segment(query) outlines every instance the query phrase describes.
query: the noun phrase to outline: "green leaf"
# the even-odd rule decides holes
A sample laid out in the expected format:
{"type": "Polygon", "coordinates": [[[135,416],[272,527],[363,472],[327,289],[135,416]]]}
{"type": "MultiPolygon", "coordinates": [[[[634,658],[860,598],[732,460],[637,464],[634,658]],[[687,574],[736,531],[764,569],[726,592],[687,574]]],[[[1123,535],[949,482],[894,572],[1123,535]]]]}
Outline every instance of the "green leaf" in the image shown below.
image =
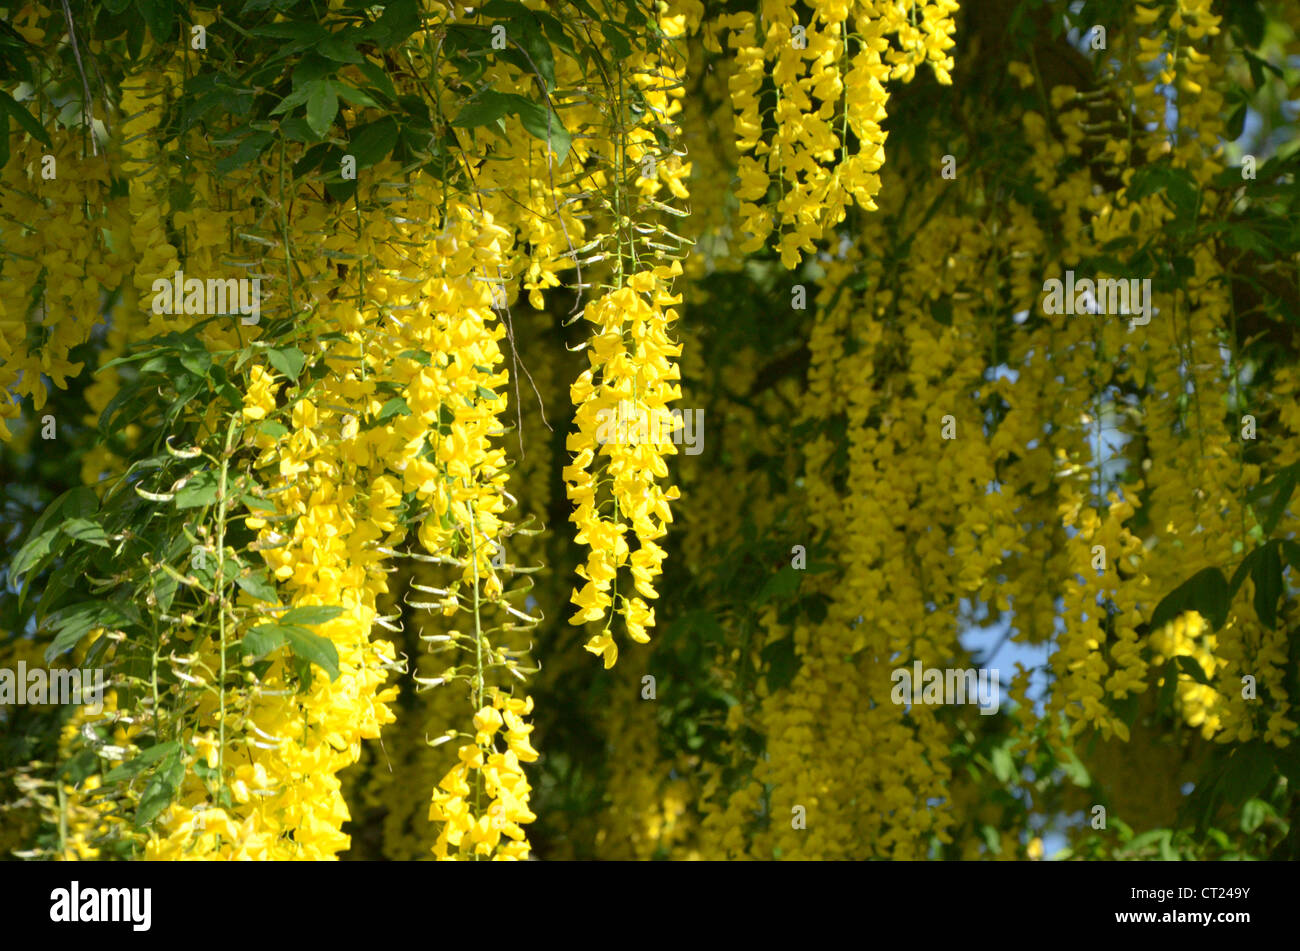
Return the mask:
{"type": "Polygon", "coordinates": [[[77,487],[60,495],[45,508],[32,527],[27,541],[14,557],[10,567],[10,575],[16,579],[26,574],[39,564],[57,548],[61,548],[63,543],[58,543],[60,526],[53,523],[56,515],[62,515],[66,518],[84,518],[98,512],[98,498],[89,487],[77,487]]]}
{"type": "Polygon", "coordinates": [[[88,517],[100,511],[98,498],[94,491],[87,487],[78,487],[66,493],[53,503],[51,508],[58,504],[60,512],[69,517],[88,517]]]}
{"type": "Polygon", "coordinates": [[[785,565],[774,574],[766,580],[755,599],[755,606],[760,605],[773,598],[783,598],[797,591],[801,582],[801,572],[789,565],[785,565]]]}
{"type": "Polygon", "coordinates": [[[499,394],[488,388],[478,384],[477,389],[477,394],[481,399],[488,400],[495,400],[499,398],[499,394]]]}
{"type": "Polygon", "coordinates": [[[1239,808],[1248,800],[1262,791],[1274,774],[1273,763],[1270,754],[1260,746],[1259,741],[1251,741],[1243,746],[1236,748],[1228,760],[1220,781],[1220,789],[1229,804],[1239,808]]]}
{"type": "Polygon", "coordinates": [[[1240,137],[1243,131],[1247,113],[1247,102],[1243,101],[1237,107],[1229,118],[1226,125],[1225,136],[1225,141],[1235,141],[1240,137]]]}
{"type": "Polygon", "coordinates": [[[1248,555],[1242,561],[1234,573],[1229,585],[1229,596],[1230,600],[1235,597],[1245,579],[1260,558],[1261,548],[1257,547],[1248,555]]]}
{"type": "Polygon", "coordinates": [[[1139,710],[1139,704],[1137,695],[1131,694],[1122,698],[1111,696],[1105,697],[1105,703],[1125,725],[1131,728],[1136,720],[1139,710]]]}
{"type": "Polygon", "coordinates": [[[702,610],[694,610],[682,614],[669,625],[667,637],[668,642],[683,638],[693,639],[701,642],[724,643],[726,639],[725,631],[710,612],[702,610]]]}
{"type": "Polygon", "coordinates": [[[126,18],[128,24],[126,38],[126,45],[128,56],[132,61],[140,61],[146,29],[145,19],[132,16],[126,18]]]}
{"type": "Polygon", "coordinates": [[[142,795],[135,819],[136,826],[142,828],[148,825],[170,805],[174,794],[173,790],[166,786],[158,777],[153,777],[142,795]]]}
{"type": "Polygon", "coordinates": [[[206,378],[213,364],[211,356],[207,351],[191,351],[180,353],[179,361],[182,366],[196,377],[206,378]]]}
{"type": "Polygon", "coordinates": [[[1229,222],[1224,229],[1225,242],[1234,247],[1270,259],[1276,257],[1277,248],[1258,231],[1254,228],[1229,222]]]}
{"type": "Polygon", "coordinates": [[[450,125],[460,128],[472,128],[491,124],[518,110],[517,100],[523,98],[510,94],[500,93],[489,89],[481,92],[461,109],[450,125]]]}
{"type": "Polygon", "coordinates": [[[288,112],[305,103],[310,93],[309,84],[304,84],[303,86],[296,88],[268,113],[273,116],[288,112]]]}
{"type": "Polygon", "coordinates": [[[1284,470],[1273,480],[1273,492],[1270,504],[1261,523],[1265,535],[1271,535],[1284,512],[1287,504],[1295,489],[1297,480],[1296,473],[1291,466],[1284,470]]]}
{"type": "Polygon", "coordinates": [[[575,58],[579,57],[566,31],[563,23],[555,16],[547,12],[539,10],[534,10],[528,12],[539,21],[546,36],[553,46],[575,58]]]}
{"type": "Polygon", "coordinates": [[[354,130],[347,152],[355,157],[358,169],[369,167],[381,161],[390,154],[397,143],[399,128],[396,121],[389,115],[362,126],[354,130]]]}
{"type": "Polygon", "coordinates": [[[564,126],[559,116],[549,108],[519,97],[518,115],[526,131],[547,144],[556,155],[558,165],[563,164],[569,151],[571,143],[571,136],[564,126]]]}
{"type": "Polygon", "coordinates": [[[621,60],[629,58],[632,53],[631,46],[619,28],[610,22],[601,22],[601,30],[606,40],[612,48],[616,59],[621,60]]]}
{"type": "Polygon", "coordinates": [[[19,126],[35,139],[48,148],[52,148],[51,140],[47,132],[25,106],[17,101],[8,93],[0,91],[0,112],[12,117],[19,126]]]}
{"type": "Polygon", "coordinates": [[[317,143],[305,151],[301,157],[293,163],[293,177],[299,178],[323,168],[328,163],[331,169],[324,174],[328,175],[333,171],[333,167],[341,163],[342,151],[330,141],[317,141],[319,137],[313,132],[304,119],[296,117],[282,122],[281,129],[286,136],[291,137],[290,128],[295,122],[301,125],[301,141],[317,143]]]}
{"type": "Polygon", "coordinates": [[[296,656],[319,666],[327,673],[333,682],[339,675],[338,656],[336,647],[329,639],[303,628],[292,626],[285,630],[291,648],[296,656]]]}
{"type": "Polygon", "coordinates": [[[275,504],[271,501],[265,498],[260,497],[247,492],[243,492],[240,497],[245,506],[251,510],[260,513],[267,513],[274,514],[277,510],[275,504]]]}
{"type": "MultiPolygon", "coordinates": [[[[1248,47],[1257,47],[1262,43],[1266,27],[1266,21],[1262,11],[1257,3],[1248,2],[1227,5],[1224,11],[1226,23],[1231,27],[1235,39],[1240,45],[1248,47]]],[[[1248,50],[1243,50],[1247,57],[1251,56],[1248,50]]]]}
{"type": "Polygon", "coordinates": [[[941,297],[936,299],[931,303],[930,308],[931,315],[935,321],[944,326],[952,326],[953,316],[952,301],[946,297],[941,297]]]}
{"type": "Polygon", "coordinates": [[[380,422],[397,415],[411,415],[411,411],[404,398],[396,397],[387,401],[380,410],[376,418],[380,422]]]}
{"type": "Polygon", "coordinates": [[[170,574],[163,571],[154,571],[151,578],[151,591],[159,607],[164,612],[169,611],[178,587],[178,581],[170,574]]]}
{"type": "Polygon", "coordinates": [[[1271,811],[1267,804],[1260,800],[1252,798],[1246,802],[1242,809],[1241,822],[1241,828],[1243,832],[1252,833],[1261,826],[1271,811]]]}
{"type": "Polygon", "coordinates": [[[1212,687],[1211,681],[1199,664],[1193,657],[1186,655],[1179,655],[1171,659],[1182,672],[1193,678],[1197,682],[1212,687]]]}
{"type": "Polygon", "coordinates": [[[593,21],[598,22],[603,20],[602,14],[595,10],[595,9],[588,0],[574,0],[574,5],[587,17],[593,21]]]}
{"type": "Polygon", "coordinates": [[[311,51],[305,54],[293,69],[292,78],[292,89],[299,89],[315,81],[329,78],[336,70],[336,65],[323,56],[318,55],[314,46],[311,51]]]}
{"type": "Polygon", "coordinates": [[[419,7],[416,0],[389,0],[383,7],[383,12],[379,19],[367,29],[375,37],[382,46],[391,47],[400,44],[420,27],[419,7]]]}
{"type": "Polygon", "coordinates": [[[548,92],[554,89],[556,85],[553,53],[537,18],[528,10],[524,16],[517,17],[512,20],[514,27],[510,32],[511,38],[517,41],[528,57],[548,92]]]}
{"type": "Polygon", "coordinates": [[[274,141],[274,137],[271,133],[258,131],[243,138],[231,154],[218,160],[216,164],[217,171],[224,174],[249,164],[257,160],[265,149],[274,141]]]}
{"type": "Polygon", "coordinates": [[[69,537],[105,548],[109,547],[108,537],[103,528],[98,523],[82,518],[75,518],[65,521],[62,525],[62,529],[69,537]]]}
{"type": "Polygon", "coordinates": [[[335,81],[333,85],[336,92],[341,98],[354,105],[375,108],[379,108],[379,103],[367,93],[348,84],[335,81]]]}
{"type": "Polygon", "coordinates": [[[477,11],[483,16],[498,19],[511,19],[526,15],[530,12],[524,5],[516,0],[490,0],[477,11]]]}
{"type": "Polygon", "coordinates": [[[333,35],[314,45],[314,50],[323,56],[337,63],[359,64],[364,61],[364,57],[358,52],[351,40],[343,36],[333,35]]]}
{"type": "MultiPolygon", "coordinates": [[[[1284,74],[1279,67],[1248,50],[1243,49],[1242,52],[1249,65],[1255,87],[1259,88],[1263,83],[1263,73],[1265,69],[1273,73],[1279,78],[1284,78],[1284,74]]],[[[1258,19],[1259,27],[1259,36],[1248,44],[1252,46],[1259,46],[1262,41],[1263,19],[1258,9],[1251,4],[1238,4],[1233,7],[1249,8],[1258,19]]]]}
{"type": "Polygon", "coordinates": [[[180,741],[172,740],[156,744],[143,751],[131,760],[116,767],[102,776],[105,784],[114,783],[132,778],[144,768],[171,754],[180,751],[180,741]]]}
{"type": "Polygon", "coordinates": [[[51,644],[45,649],[44,658],[48,664],[56,657],[75,646],[93,629],[99,627],[114,627],[127,622],[127,618],[113,605],[102,601],[84,601],[60,610],[46,618],[46,626],[56,632],[51,644]]]}
{"type": "Polygon", "coordinates": [[[331,127],[338,110],[338,99],[334,84],[327,80],[317,80],[309,85],[306,115],[308,124],[317,135],[323,136],[331,127]]]}
{"type": "MultiPolygon", "coordinates": [[[[76,580],[81,574],[81,558],[67,558],[52,572],[46,581],[35,606],[35,618],[38,625],[43,624],[46,615],[62,606],[64,597],[71,591],[76,580]]],[[[19,593],[18,608],[22,608],[34,577],[40,574],[44,567],[43,562],[24,580],[19,593]]],[[[60,536],[58,545],[52,550],[57,556],[67,544],[66,537],[60,536]]]]}
{"type": "Polygon", "coordinates": [[[1253,602],[1256,613],[1262,623],[1271,629],[1277,626],[1277,603],[1283,588],[1281,561],[1277,545],[1270,543],[1262,547],[1260,558],[1252,572],[1255,588],[1253,602]]]}
{"type": "MultiPolygon", "coordinates": [[[[214,555],[209,555],[201,563],[191,563],[190,568],[191,573],[204,585],[208,587],[218,587],[217,570],[218,562],[214,555]]],[[[234,581],[240,572],[240,567],[237,561],[233,559],[221,561],[221,586],[234,581]]]]}
{"type": "Polygon", "coordinates": [[[31,536],[14,557],[9,570],[12,577],[16,579],[21,577],[41,562],[52,551],[53,545],[60,533],[60,526],[54,526],[40,533],[31,536]]]}
{"type": "Polygon", "coordinates": [[[1015,777],[1014,761],[1008,749],[1004,746],[999,746],[993,749],[991,758],[994,774],[1000,783],[1007,784],[1015,777]]]}
{"type": "Polygon", "coordinates": [[[149,824],[169,806],[184,776],[185,765],[181,757],[181,753],[178,748],[165,757],[143,793],[135,818],[136,826],[141,827],[149,824]]]}
{"type": "Polygon", "coordinates": [[[417,350],[407,350],[398,354],[399,358],[411,359],[422,366],[429,366],[431,363],[431,355],[425,351],[417,350]]]}
{"type": "Polygon", "coordinates": [[[1216,631],[1225,622],[1230,605],[1229,586],[1218,568],[1206,568],[1194,575],[1168,595],[1158,604],[1152,615],[1150,625],[1152,631],[1158,630],[1186,611],[1195,610],[1208,620],[1216,631]]]}
{"type": "Polygon", "coordinates": [[[329,31],[317,23],[300,22],[292,22],[273,23],[252,28],[249,32],[257,36],[284,39],[291,39],[304,44],[312,45],[320,43],[329,37],[329,31]]]}
{"type": "Polygon", "coordinates": [[[1126,193],[1129,200],[1134,201],[1151,194],[1161,193],[1180,214],[1189,214],[1194,211],[1198,200],[1197,183],[1185,169],[1173,167],[1165,162],[1142,167],[1133,175],[1126,193]]]}
{"type": "Polygon", "coordinates": [[[318,625],[332,620],[343,614],[343,608],[336,606],[302,606],[290,610],[279,618],[279,623],[285,625],[318,625]]]}
{"type": "Polygon", "coordinates": [[[136,0],[135,6],[158,44],[166,48],[175,48],[179,40],[179,33],[174,25],[176,13],[172,0],[136,0]]]}
{"type": "Polygon", "coordinates": [[[286,630],[282,625],[272,622],[268,622],[254,627],[245,633],[241,642],[241,650],[244,655],[250,655],[256,659],[260,659],[285,643],[286,639],[286,630]]]}
{"type": "Polygon", "coordinates": [[[1074,784],[1080,787],[1089,787],[1091,780],[1087,768],[1072,750],[1065,748],[1063,760],[1060,764],[1074,784]]]}
{"type": "Polygon", "coordinates": [[[295,347],[268,349],[266,358],[272,367],[291,380],[297,381],[305,363],[305,355],[295,347]]]}
{"type": "MultiPolygon", "coordinates": [[[[357,191],[357,180],[331,180],[326,181],[324,187],[331,200],[338,202],[350,201],[357,191]]],[[[316,365],[315,379],[319,379],[327,370],[326,364],[322,362],[316,365]]]]}
{"type": "Polygon", "coordinates": [[[213,470],[203,470],[192,476],[181,489],[175,493],[174,503],[178,509],[196,508],[206,506],[216,501],[218,489],[218,476],[213,470]]]}
{"type": "Polygon", "coordinates": [[[241,589],[253,597],[263,601],[274,603],[279,599],[275,585],[269,580],[265,570],[260,569],[237,575],[234,580],[241,589]]]}
{"type": "Polygon", "coordinates": [[[274,439],[279,439],[289,434],[289,429],[279,422],[268,420],[262,420],[258,425],[258,429],[266,435],[274,439]]]}
{"type": "Polygon", "coordinates": [[[396,101],[398,97],[396,89],[383,67],[368,60],[364,60],[357,66],[366,76],[389,100],[396,101]]]}
{"type": "Polygon", "coordinates": [[[761,657],[766,666],[765,679],[769,692],[781,689],[789,685],[795,677],[801,665],[801,660],[795,648],[793,637],[787,637],[767,645],[761,652],[761,657]]]}

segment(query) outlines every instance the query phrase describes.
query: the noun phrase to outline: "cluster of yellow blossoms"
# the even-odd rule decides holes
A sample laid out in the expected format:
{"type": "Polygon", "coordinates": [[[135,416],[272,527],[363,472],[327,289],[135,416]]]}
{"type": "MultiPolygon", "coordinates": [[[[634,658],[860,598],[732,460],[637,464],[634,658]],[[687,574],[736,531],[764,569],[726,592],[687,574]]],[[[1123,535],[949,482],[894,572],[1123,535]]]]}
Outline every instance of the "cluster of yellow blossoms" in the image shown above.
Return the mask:
{"type": "MultiPolygon", "coordinates": [[[[612,104],[617,111],[607,127],[612,199],[605,204],[614,232],[606,252],[613,260],[610,290],[587,305],[582,316],[594,326],[586,348],[590,365],[571,386],[570,395],[577,411],[565,448],[574,456],[563,472],[567,494],[575,509],[570,517],[577,528],[576,541],[591,549],[578,573],[585,583],[572,594],[574,624],[604,622],[602,630],[587,641],[586,649],[602,657],[605,668],[614,666],[619,650],[610,629],[614,614],[622,617],[628,636],[637,643],[648,643],[656,614],[647,601],[659,597],[654,584],[667,553],[658,544],[672,519],[669,503],[680,495],[675,487],[661,488],[657,481],[669,476],[664,457],[677,453],[673,441],[682,421],[667,406],[680,397],[678,358],[682,348],[670,338],[681,296],[672,292],[672,280],[683,272],[672,245],[648,237],[667,233],[646,223],[651,208],[672,211],[654,197],[665,187],[677,200],[689,197],[681,179],[692,168],[675,154],[659,155],[650,147],[656,138],[678,134],[672,119],[680,110],[682,59],[665,46],[653,53],[641,49],[626,68],[646,107],[637,122],[627,126],[622,101],[612,104]],[[621,569],[629,568],[636,595],[618,591],[618,577],[621,569]],[[638,544],[634,550],[628,543],[629,526],[638,544]]],[[[697,6],[679,14],[660,9],[656,23],[668,40],[678,37],[700,14],[697,6]]]]}
{"type": "Polygon", "coordinates": [[[47,148],[29,136],[17,137],[8,163],[0,172],[0,219],[6,222],[0,272],[0,386],[7,395],[0,403],[0,438],[8,439],[12,432],[6,420],[19,418],[23,398],[30,398],[36,414],[45,406],[49,386],[67,388],[68,380],[82,372],[82,364],[70,361],[71,350],[89,339],[93,328],[101,322],[108,292],[118,286],[128,263],[122,241],[126,218],[121,199],[110,198],[112,168],[106,155],[83,154],[82,137],[69,130],[52,131],[53,148],[47,148]],[[108,232],[116,233],[113,241],[105,240],[108,232]]]}
{"type": "MultiPolygon", "coordinates": [[[[711,19],[699,0],[656,2],[641,35],[584,21],[547,60],[486,55],[472,82],[441,51],[491,15],[443,0],[421,3],[420,37],[396,59],[365,53],[401,95],[425,95],[441,146],[455,143],[456,169],[440,182],[392,158],[360,170],[353,197],[321,199],[336,170],[290,176],[307,148],[286,138],[247,166],[218,176],[209,144],[191,131],[164,143],[165,112],[200,60],[183,50],[124,77],[111,139],[102,150],[61,124],[49,149],[21,134],[1,175],[0,425],[83,371],[72,355],[107,320],[101,366],[147,335],[196,330],[191,315],[152,313],[152,281],[178,272],[260,279],[263,326],[206,320],[195,334],[243,398],[238,407],[186,406],[189,424],[238,483],[198,534],[208,555],[269,579],[273,601],[216,577],[217,630],[165,615],[153,659],[177,683],[174,719],[152,698],[71,719],[61,740],[64,758],[93,741],[106,769],[132,762],[150,728],[182,748],[183,782],[142,834],[123,818],[145,798],[132,781],[57,786],[62,858],[100,858],[119,847],[156,859],[330,859],[352,847],[344,823],[381,811],[385,854],[442,859],[529,859],[537,796],[526,771],[550,740],[529,718],[577,679],[573,657],[556,657],[539,683],[527,683],[532,625],[563,610],[607,669],[617,663],[616,616],[633,643],[650,643],[668,549],[699,579],[734,539],[737,506],[798,575],[798,601],[755,596],[712,619],[718,635],[703,647],[712,703],[682,751],[637,681],[666,637],[610,678],[596,745],[611,761],[594,846],[608,856],[789,858],[1042,856],[1042,838],[1005,825],[974,773],[1063,761],[1092,729],[1099,797],[1140,774],[1137,751],[1161,765],[1150,811],[1114,792],[1126,823],[1168,821],[1182,782],[1212,743],[1290,742],[1286,627],[1263,623],[1245,582],[1218,631],[1194,611],[1148,631],[1154,604],[1197,570],[1236,565],[1258,534],[1247,498],[1262,476],[1220,411],[1241,396],[1228,272],[1210,242],[1189,249],[1176,282],[1156,279],[1149,324],[1043,313],[1041,280],[1107,256],[1114,242],[1161,240],[1179,213],[1148,185],[1153,165],[1211,197],[1224,166],[1219,21],[1208,0],[1144,4],[1095,65],[1101,89],[1041,88],[1041,64],[1008,63],[1022,164],[919,179],[885,163],[890,83],[910,83],[927,63],[939,84],[951,84],[955,0],[767,0],[711,19]],[[725,349],[702,318],[683,328],[681,284],[744,266],[727,244],[735,224],[741,256],[773,243],[782,266],[816,282],[809,319],[794,315],[783,356],[748,341],[712,364],[691,347],[725,349]],[[887,702],[895,668],[983,665],[966,633],[985,618],[1042,658],[1051,688],[1032,698],[1028,669],[1014,678],[993,768],[978,710],[887,702]],[[514,519],[550,517],[552,462],[559,468],[581,552],[576,588],[563,578],[518,586],[523,561],[557,560],[514,519]],[[706,460],[678,460],[691,510],[674,517],[670,469],[685,374],[686,394],[715,418],[706,460]],[[241,665],[230,648],[289,612],[308,613],[318,664],[281,646],[241,665]],[[531,113],[502,115],[499,138],[457,124],[491,95],[527,101],[557,126],[545,142],[531,113]],[[554,438],[530,405],[564,402],[576,409],[554,438]],[[400,712],[390,777],[372,746],[400,712]],[[407,704],[392,675],[403,672],[429,694],[407,704]],[[769,387],[767,370],[785,360],[807,363],[769,387]],[[1162,715],[1194,728],[1157,737],[1162,715]],[[226,521],[256,538],[239,549],[226,521]],[[1193,659],[1209,686],[1175,665],[1193,659]],[[1098,117],[1120,101],[1125,121],[1098,117]]],[[[1254,414],[1277,423],[1259,457],[1275,468],[1300,461],[1300,377],[1283,366],[1254,414]]],[[[86,482],[120,472],[142,433],[138,423],[82,460],[86,482]]],[[[111,367],[85,391],[89,422],[135,371],[111,367]]],[[[41,6],[26,5],[15,27],[35,43],[41,6]]],[[[376,107],[345,103],[344,128],[360,128],[376,107]]],[[[525,0],[538,22],[567,24],[542,0],[525,0]]],[[[932,136],[932,169],[962,142],[932,136]]]]}
{"type": "Polygon", "coordinates": [[[438,783],[429,812],[429,819],[443,824],[433,848],[438,858],[450,858],[449,847],[461,849],[464,854],[506,860],[527,858],[529,848],[522,825],[537,819],[529,809],[530,788],[520,763],[536,761],[538,755],[528,739],[532,729],[522,718],[533,711],[532,698],[516,699],[494,688],[490,692],[493,703],[480,709],[474,716],[475,742],[458,748],[458,762],[438,783]],[[496,736],[504,725],[507,748],[503,752],[496,749],[496,736]],[[484,806],[481,799],[485,792],[490,801],[484,806]]]}
{"type": "MultiPolygon", "coordinates": [[[[577,507],[572,517],[579,530],[575,540],[591,548],[586,564],[577,570],[587,583],[572,596],[579,610],[571,619],[575,624],[605,620],[611,607],[624,617],[628,636],[640,644],[650,640],[646,628],[654,625],[654,611],[643,601],[659,596],[652,584],[666,553],[655,541],[663,537],[672,518],[668,502],[678,497],[676,488],[662,489],[654,481],[669,474],[662,456],[676,452],[676,447],[662,438],[680,422],[667,410],[667,401],[680,397],[679,372],[670,359],[680,353],[680,346],[670,343],[666,330],[677,314],[670,307],[681,300],[666,291],[666,283],[681,269],[676,265],[633,274],[626,285],[589,304],[585,314],[599,329],[589,350],[591,365],[571,388],[578,431],[569,435],[566,448],[576,456],[564,472],[568,495],[577,507]],[[619,568],[630,567],[637,596],[619,595],[616,584],[619,568]],[[597,490],[605,482],[614,511],[605,517],[598,511],[606,496],[597,490]],[[626,540],[629,523],[639,545],[633,551],[626,540]],[[601,469],[593,466],[598,456],[608,460],[601,469]]],[[[614,665],[619,651],[607,626],[587,643],[587,649],[602,656],[606,668],[614,665]]]]}
{"type": "Polygon", "coordinates": [[[810,23],[798,23],[795,8],[782,0],[759,0],[757,13],[745,11],[723,16],[719,25],[729,30],[728,46],[735,50],[735,64],[729,80],[737,145],[741,229],[750,236],[739,246],[742,253],[758,250],[776,230],[782,263],[793,268],[827,230],[843,221],[849,203],[874,211],[886,134],[881,128],[890,96],[885,84],[892,79],[912,80],[917,66],[929,61],[940,84],[951,84],[955,0],[902,4],[869,0],[817,0],[810,23]],[[777,188],[774,208],[765,200],[775,181],[777,188]]]}

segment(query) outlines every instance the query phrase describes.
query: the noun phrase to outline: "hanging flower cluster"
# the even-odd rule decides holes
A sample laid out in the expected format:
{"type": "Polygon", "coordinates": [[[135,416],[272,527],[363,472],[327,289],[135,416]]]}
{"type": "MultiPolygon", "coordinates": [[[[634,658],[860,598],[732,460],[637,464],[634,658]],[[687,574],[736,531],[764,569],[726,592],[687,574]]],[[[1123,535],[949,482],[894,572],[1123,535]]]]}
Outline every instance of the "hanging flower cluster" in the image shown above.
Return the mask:
{"type": "Polygon", "coordinates": [[[587,582],[573,593],[573,623],[606,622],[603,630],[588,641],[586,648],[602,657],[607,668],[615,664],[619,652],[608,624],[614,613],[623,616],[628,636],[637,643],[647,643],[655,612],[645,601],[659,596],[653,585],[666,553],[658,544],[672,518],[668,503],[679,496],[676,488],[662,489],[655,482],[669,474],[663,456],[675,453],[677,447],[664,439],[680,425],[667,408],[667,401],[681,397],[674,381],[679,375],[671,359],[680,353],[680,347],[670,343],[666,330],[677,315],[670,307],[681,299],[666,292],[666,285],[681,267],[663,266],[633,275],[625,286],[589,304],[584,316],[599,328],[588,353],[592,364],[571,388],[578,431],[570,435],[565,448],[576,455],[564,473],[569,496],[577,507],[572,519],[578,530],[576,540],[592,550],[578,574],[587,582]],[[630,568],[635,595],[617,591],[619,568],[630,568]],[[613,512],[602,518],[598,508],[610,500],[613,512]],[[627,542],[629,527],[638,545],[633,551],[627,542]]]}
{"type": "Polygon", "coordinates": [[[760,1],[757,12],[742,11],[720,18],[736,58],[728,85],[735,114],[739,211],[742,231],[749,235],[739,248],[745,254],[764,246],[774,231],[782,263],[792,269],[828,230],[842,221],[850,203],[874,211],[886,135],[879,125],[886,115],[891,78],[910,82],[918,65],[929,62],[939,83],[951,84],[955,0],[909,4],[865,2],[815,2],[810,23],[799,23],[794,6],[777,0],[760,1]]]}

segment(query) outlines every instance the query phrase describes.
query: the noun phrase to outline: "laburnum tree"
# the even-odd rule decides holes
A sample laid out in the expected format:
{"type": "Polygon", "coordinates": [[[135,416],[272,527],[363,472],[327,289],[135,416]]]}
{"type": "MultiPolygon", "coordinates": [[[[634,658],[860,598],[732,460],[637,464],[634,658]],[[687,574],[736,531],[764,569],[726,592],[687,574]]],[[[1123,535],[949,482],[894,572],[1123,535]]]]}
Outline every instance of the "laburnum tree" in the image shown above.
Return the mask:
{"type": "Polygon", "coordinates": [[[0,0],[0,727],[0,848],[7,857],[51,859],[1298,858],[1300,462],[1299,6],[1289,0],[567,0],[229,0],[0,0]],[[1001,703],[898,690],[900,671],[984,674],[1001,703]],[[103,695],[71,703],[27,689],[74,670],[103,670],[103,695]]]}

